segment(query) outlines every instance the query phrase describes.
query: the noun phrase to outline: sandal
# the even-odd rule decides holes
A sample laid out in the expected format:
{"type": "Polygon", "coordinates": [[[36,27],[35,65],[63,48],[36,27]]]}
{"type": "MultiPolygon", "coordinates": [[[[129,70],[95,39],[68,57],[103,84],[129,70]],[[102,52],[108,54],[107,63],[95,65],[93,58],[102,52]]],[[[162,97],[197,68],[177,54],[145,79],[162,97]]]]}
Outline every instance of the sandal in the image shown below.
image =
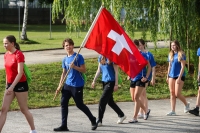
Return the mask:
{"type": "Polygon", "coordinates": [[[137,123],[138,121],[133,118],[134,119],[132,119],[127,122],[132,123],[137,123]]]}

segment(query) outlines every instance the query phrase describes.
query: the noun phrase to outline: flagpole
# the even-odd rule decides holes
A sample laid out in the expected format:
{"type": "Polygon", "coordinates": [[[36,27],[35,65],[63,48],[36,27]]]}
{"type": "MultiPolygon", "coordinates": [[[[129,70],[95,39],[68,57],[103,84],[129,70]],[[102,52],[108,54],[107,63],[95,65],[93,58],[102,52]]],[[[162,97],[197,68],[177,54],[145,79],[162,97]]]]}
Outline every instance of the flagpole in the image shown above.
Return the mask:
{"type": "MultiPolygon", "coordinates": [[[[72,65],[80,52],[82,47],[84,47],[85,44],[87,39],[88,39],[89,36],[98,18],[103,8],[104,8],[103,5],[102,5],[99,10],[90,28],[89,29],[89,30],[86,35],[79,49],[79,50],[76,55],[73,61],[72,60],[72,65]]],[[[60,91],[66,79],[71,68],[69,68],[63,80],[62,80],[60,88],[58,90],[57,89],[55,94],[53,99],[54,101],[60,91]]]]}
{"type": "Polygon", "coordinates": [[[84,47],[85,44],[87,39],[88,39],[89,36],[97,20],[98,19],[101,12],[104,7],[103,5],[102,5],[99,10],[93,22],[92,23],[91,28],[90,26],[89,30],[86,35],[80,47],[84,47]]]}

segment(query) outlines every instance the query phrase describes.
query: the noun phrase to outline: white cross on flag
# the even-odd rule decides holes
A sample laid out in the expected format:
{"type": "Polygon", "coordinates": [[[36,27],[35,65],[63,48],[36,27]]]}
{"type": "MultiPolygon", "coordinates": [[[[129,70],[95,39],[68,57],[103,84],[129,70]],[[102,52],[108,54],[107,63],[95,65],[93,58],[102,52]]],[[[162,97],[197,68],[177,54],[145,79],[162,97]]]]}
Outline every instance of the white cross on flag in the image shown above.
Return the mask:
{"type": "Polygon", "coordinates": [[[90,29],[85,38],[83,47],[85,47],[89,49],[92,49],[109,59],[115,63],[126,73],[132,78],[133,78],[147,65],[147,61],[145,59],[140,53],[132,41],[128,36],[123,29],[113,17],[106,9],[102,7],[96,17],[90,29]]]}

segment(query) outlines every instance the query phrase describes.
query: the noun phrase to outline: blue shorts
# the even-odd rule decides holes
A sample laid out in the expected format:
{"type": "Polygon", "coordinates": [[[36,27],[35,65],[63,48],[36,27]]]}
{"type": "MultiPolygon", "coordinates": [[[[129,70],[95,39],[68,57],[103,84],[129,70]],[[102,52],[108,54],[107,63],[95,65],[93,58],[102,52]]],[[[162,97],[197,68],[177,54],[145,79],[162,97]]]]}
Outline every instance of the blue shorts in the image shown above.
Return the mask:
{"type": "MultiPolygon", "coordinates": [[[[13,91],[16,92],[24,92],[28,91],[29,88],[28,85],[27,81],[23,82],[18,82],[15,87],[13,91]]],[[[7,89],[13,84],[11,83],[7,83],[7,85],[6,89],[7,89]]]]}

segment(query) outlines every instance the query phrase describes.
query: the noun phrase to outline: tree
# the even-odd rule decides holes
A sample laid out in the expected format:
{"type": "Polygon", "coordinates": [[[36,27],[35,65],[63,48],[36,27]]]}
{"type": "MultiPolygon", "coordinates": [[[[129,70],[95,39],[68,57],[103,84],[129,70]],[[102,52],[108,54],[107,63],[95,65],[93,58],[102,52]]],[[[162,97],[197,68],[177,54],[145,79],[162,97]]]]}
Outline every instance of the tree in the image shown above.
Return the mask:
{"type": "Polygon", "coordinates": [[[68,31],[76,31],[81,29],[81,26],[84,22],[86,30],[88,29],[98,10],[102,4],[111,12],[116,20],[123,26],[126,31],[130,36],[134,36],[134,32],[139,28],[143,30],[142,37],[144,39],[146,39],[146,32],[150,30],[152,41],[156,42],[160,34],[164,35],[166,40],[177,40],[180,42],[183,49],[187,53],[187,57],[189,65],[193,63],[196,71],[197,69],[197,64],[196,51],[199,46],[200,38],[200,2],[199,0],[137,0],[128,0],[124,1],[120,0],[67,0],[69,1],[61,0],[54,0],[53,5],[52,11],[52,15],[53,21],[57,18],[59,18],[60,13],[64,15],[63,22],[65,21],[66,25],[68,31]],[[122,23],[120,20],[120,13],[122,9],[126,9],[126,14],[125,21],[122,23]]]}
{"type": "Polygon", "coordinates": [[[26,32],[27,23],[28,15],[28,4],[29,0],[25,0],[24,11],[23,23],[21,36],[21,40],[28,40],[26,32]]]}
{"type": "MultiPolygon", "coordinates": [[[[35,0],[23,0],[25,1],[24,8],[24,12],[23,23],[21,36],[21,40],[28,40],[27,34],[26,30],[27,31],[26,29],[27,27],[28,13],[28,5],[29,1],[32,2],[35,0]]],[[[53,0],[38,0],[42,3],[47,3],[48,4],[53,2],[53,0]]]]}

